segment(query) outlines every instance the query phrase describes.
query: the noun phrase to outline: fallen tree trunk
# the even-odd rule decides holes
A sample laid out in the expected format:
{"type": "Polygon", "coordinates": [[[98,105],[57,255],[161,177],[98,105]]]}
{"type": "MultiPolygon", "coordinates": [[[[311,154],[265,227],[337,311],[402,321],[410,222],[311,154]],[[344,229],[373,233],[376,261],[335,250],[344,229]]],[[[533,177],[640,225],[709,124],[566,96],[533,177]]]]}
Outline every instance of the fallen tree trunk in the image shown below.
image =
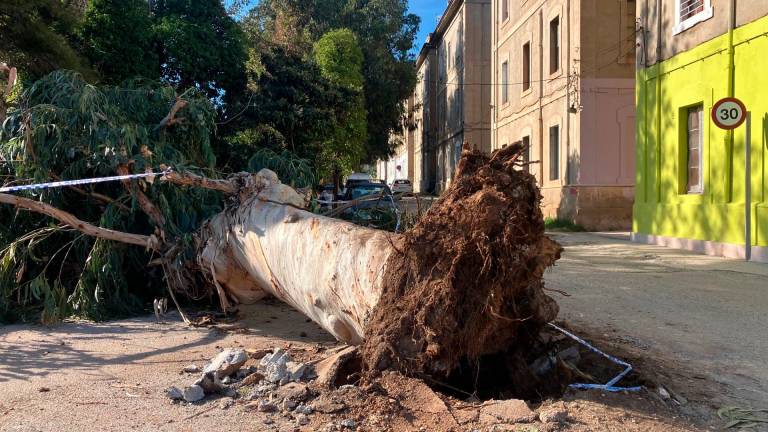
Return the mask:
{"type": "MultiPolygon", "coordinates": [[[[227,209],[206,223],[197,236],[197,262],[193,269],[201,271],[214,286],[226,311],[235,303],[253,303],[271,295],[295,307],[343,342],[362,346],[364,364],[370,373],[392,368],[411,374],[447,376],[464,360],[474,361],[487,354],[529,347],[543,325],[557,317],[558,307],[544,292],[542,275],[559,257],[561,247],[544,235],[544,223],[540,207],[541,198],[534,176],[516,169],[524,147],[518,143],[487,156],[475,151],[464,150],[454,182],[414,228],[405,234],[395,234],[358,226],[305,211],[305,198],[279,181],[276,175],[267,169],[255,175],[241,173],[226,180],[212,180],[190,174],[172,173],[163,179],[179,185],[215,189],[228,195],[227,209]]],[[[191,267],[178,258],[181,246],[156,238],[100,229],[47,205],[27,199],[0,195],[1,202],[49,215],[89,235],[146,247],[159,252],[169,286],[182,290],[197,279],[183,277],[191,267]]]]}
{"type": "Polygon", "coordinates": [[[202,231],[200,259],[201,268],[208,269],[219,290],[238,302],[251,303],[271,294],[297,308],[340,340],[352,344],[363,344],[364,361],[370,371],[389,369],[434,375],[448,375],[461,361],[500,351],[519,343],[531,343],[529,336],[557,316],[557,304],[543,292],[542,274],[559,256],[561,248],[544,235],[544,223],[540,208],[540,195],[533,176],[515,169],[523,145],[514,145],[495,153],[491,158],[478,152],[465,151],[453,184],[411,232],[400,235],[364,228],[297,209],[302,199],[273,175],[261,173],[255,187],[240,190],[241,203],[211,220],[202,231]]]}

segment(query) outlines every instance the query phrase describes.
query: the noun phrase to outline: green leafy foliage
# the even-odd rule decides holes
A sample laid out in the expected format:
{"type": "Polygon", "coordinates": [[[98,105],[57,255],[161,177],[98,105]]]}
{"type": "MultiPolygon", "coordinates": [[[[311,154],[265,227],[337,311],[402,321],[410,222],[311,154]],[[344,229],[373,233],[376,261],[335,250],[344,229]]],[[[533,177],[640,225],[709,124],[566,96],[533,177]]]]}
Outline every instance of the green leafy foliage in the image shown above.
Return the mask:
{"type": "Polygon", "coordinates": [[[96,78],[86,62],[78,52],[75,43],[75,33],[80,17],[80,10],[68,2],[57,0],[1,0],[0,5],[0,60],[18,68],[21,73],[26,79],[33,80],[60,68],[78,70],[90,79],[96,78]]]}
{"type": "Polygon", "coordinates": [[[394,153],[389,137],[403,128],[404,101],[412,92],[416,83],[416,73],[410,53],[419,24],[419,18],[415,15],[407,13],[407,0],[262,0],[242,22],[251,51],[249,66],[250,71],[261,71],[259,58],[275,47],[299,58],[312,57],[313,45],[327,33],[339,29],[349,29],[356,37],[363,56],[363,98],[365,106],[366,135],[364,159],[369,162],[394,153]]]}
{"type": "Polygon", "coordinates": [[[80,32],[85,53],[100,74],[103,83],[117,84],[129,78],[141,77],[156,79],[160,78],[160,65],[158,53],[160,46],[156,38],[148,3],[144,0],[90,0],[80,32]]]}
{"type": "Polygon", "coordinates": [[[362,91],[364,79],[362,72],[363,64],[363,53],[353,32],[348,29],[338,29],[326,33],[315,43],[314,56],[323,76],[331,82],[351,93],[349,106],[342,114],[332,133],[325,142],[318,157],[318,170],[322,178],[334,177],[337,182],[340,176],[351,173],[359,164],[365,153],[365,143],[367,139],[367,129],[365,103],[362,91]]]}
{"type": "Polygon", "coordinates": [[[300,158],[288,151],[284,150],[278,153],[268,148],[263,148],[256,151],[248,164],[250,172],[257,172],[263,169],[268,169],[276,173],[280,179],[283,179],[295,188],[306,188],[315,186],[316,178],[315,173],[310,161],[305,159],[300,158]]]}
{"type": "Polygon", "coordinates": [[[154,7],[156,36],[161,46],[160,63],[164,78],[178,87],[194,87],[203,91],[211,98],[228,97],[244,89],[246,83],[244,65],[247,58],[240,29],[237,24],[227,13],[225,8],[220,0],[157,0],[154,7]]]}
{"type": "MultiPolygon", "coordinates": [[[[36,82],[21,95],[18,108],[11,110],[0,134],[0,168],[4,182],[26,183],[51,181],[56,178],[79,179],[115,175],[118,166],[128,166],[134,173],[155,170],[162,163],[181,169],[199,170],[210,174],[216,164],[210,140],[215,116],[213,106],[202,92],[192,89],[178,96],[173,88],[150,81],[134,81],[120,87],[90,85],[78,74],[71,72],[55,72],[36,82]],[[162,122],[178,99],[186,101],[186,106],[178,112],[173,126],[163,126],[162,122]]],[[[147,299],[165,289],[161,269],[146,269],[150,254],[138,248],[86,237],[76,231],[60,226],[50,218],[1,206],[0,215],[0,321],[40,317],[49,321],[71,314],[98,319],[135,312],[143,307],[147,299]]],[[[45,202],[101,227],[149,235],[155,228],[138,208],[131,193],[119,183],[106,183],[83,188],[78,192],[65,188],[26,193],[27,197],[45,202]],[[93,193],[107,197],[107,201],[94,197],[93,193]]],[[[203,220],[220,210],[221,198],[214,193],[193,189],[186,190],[161,182],[133,182],[132,190],[141,190],[156,204],[166,219],[166,234],[181,238],[198,229],[203,220]]]]}

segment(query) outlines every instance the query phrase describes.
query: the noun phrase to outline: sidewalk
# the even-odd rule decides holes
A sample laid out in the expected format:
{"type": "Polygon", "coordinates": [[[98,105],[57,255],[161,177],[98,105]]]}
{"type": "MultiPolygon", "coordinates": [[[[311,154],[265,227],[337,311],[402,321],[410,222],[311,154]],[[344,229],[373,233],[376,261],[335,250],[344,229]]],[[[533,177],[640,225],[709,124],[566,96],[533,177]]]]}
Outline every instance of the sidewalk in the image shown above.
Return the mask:
{"type": "Polygon", "coordinates": [[[599,332],[640,353],[669,364],[671,371],[662,375],[673,376],[679,380],[704,384],[704,380],[716,383],[710,394],[692,395],[713,406],[734,405],[768,409],[768,265],[699,255],[663,247],[630,243],[626,234],[553,233],[552,237],[565,246],[566,252],[555,268],[547,272],[545,278],[549,288],[566,291],[571,297],[554,296],[561,305],[560,318],[579,327],[599,332]]]}

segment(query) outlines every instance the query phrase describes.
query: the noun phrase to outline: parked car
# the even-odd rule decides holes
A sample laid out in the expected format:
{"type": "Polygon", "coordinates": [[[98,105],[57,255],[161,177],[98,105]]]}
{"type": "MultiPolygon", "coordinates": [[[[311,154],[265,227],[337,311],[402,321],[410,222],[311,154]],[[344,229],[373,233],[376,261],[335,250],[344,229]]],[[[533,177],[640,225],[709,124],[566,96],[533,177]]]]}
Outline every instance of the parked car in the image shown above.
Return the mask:
{"type": "Polygon", "coordinates": [[[351,201],[368,196],[378,196],[378,198],[359,202],[344,211],[341,216],[344,219],[349,220],[361,225],[383,229],[398,230],[400,217],[398,208],[393,199],[391,189],[385,184],[369,182],[367,183],[359,183],[352,185],[348,188],[344,197],[344,201],[351,201]]]}
{"type": "Polygon", "coordinates": [[[392,193],[413,193],[413,186],[410,180],[405,179],[394,180],[391,186],[392,193]]]}
{"type": "Polygon", "coordinates": [[[343,196],[348,188],[353,185],[367,183],[371,183],[373,179],[370,174],[364,173],[354,173],[349,175],[346,179],[344,187],[340,192],[340,195],[343,196]]]}
{"type": "Polygon", "coordinates": [[[350,184],[348,180],[348,186],[344,195],[344,200],[349,201],[357,199],[366,196],[379,194],[383,196],[391,196],[392,192],[386,184],[376,183],[370,181],[366,182],[358,182],[350,184]]]}

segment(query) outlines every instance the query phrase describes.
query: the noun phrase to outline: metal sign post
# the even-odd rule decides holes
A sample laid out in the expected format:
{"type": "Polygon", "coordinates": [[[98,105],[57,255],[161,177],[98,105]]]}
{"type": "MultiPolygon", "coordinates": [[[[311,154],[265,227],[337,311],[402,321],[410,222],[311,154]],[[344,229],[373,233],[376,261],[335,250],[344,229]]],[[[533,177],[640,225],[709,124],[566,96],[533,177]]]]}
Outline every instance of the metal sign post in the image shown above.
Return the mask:
{"type": "Polygon", "coordinates": [[[725,98],[716,102],[713,106],[711,116],[715,125],[722,129],[729,130],[733,130],[746,122],[745,153],[745,225],[744,229],[745,237],[745,258],[747,262],[751,260],[751,246],[752,241],[751,228],[751,121],[751,114],[746,108],[741,100],[734,98],[725,98]]]}
{"type": "Polygon", "coordinates": [[[746,261],[751,261],[751,245],[752,241],[751,228],[751,218],[752,214],[751,203],[751,112],[747,111],[746,116],[746,131],[745,154],[745,236],[746,240],[745,245],[745,257],[746,261]]]}

